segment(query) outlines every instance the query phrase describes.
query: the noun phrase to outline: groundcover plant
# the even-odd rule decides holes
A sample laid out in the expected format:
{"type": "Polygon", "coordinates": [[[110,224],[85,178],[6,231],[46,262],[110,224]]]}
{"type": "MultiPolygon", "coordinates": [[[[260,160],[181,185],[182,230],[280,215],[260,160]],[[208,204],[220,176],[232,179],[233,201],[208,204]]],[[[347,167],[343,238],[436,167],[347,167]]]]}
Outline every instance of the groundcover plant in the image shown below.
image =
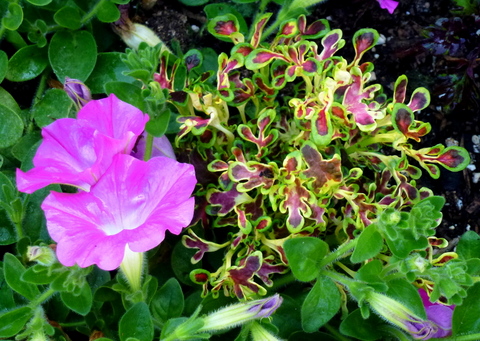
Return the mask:
{"type": "MultiPolygon", "coordinates": [[[[374,63],[363,60],[380,38],[376,30],[366,28],[356,32],[351,43],[344,40],[340,29],[331,27],[326,19],[308,18],[301,12],[320,1],[286,1],[276,15],[266,11],[270,1],[237,0],[232,4],[209,4],[207,30],[214,37],[233,45],[228,53],[200,47],[187,51],[171,51],[146,28],[128,19],[128,0],[70,1],[0,1],[4,50],[0,52],[0,79],[12,83],[38,81],[31,108],[22,110],[8,90],[0,88],[1,224],[0,243],[5,249],[0,267],[0,338],[20,340],[193,340],[197,339],[248,340],[410,340],[415,339],[480,340],[480,238],[475,232],[464,233],[454,251],[444,251],[449,242],[435,236],[445,199],[417,183],[421,177],[439,178],[441,171],[461,171],[471,163],[469,153],[459,146],[419,146],[432,127],[419,119],[419,111],[429,110],[430,94],[426,88],[409,89],[407,76],[399,75],[390,97],[373,78],[374,63]],[[112,52],[119,39],[104,34],[113,21],[114,29],[131,48],[123,52],[112,52]],[[256,12],[250,26],[234,7],[243,2],[256,12]],[[347,59],[341,51],[349,43],[354,53],[347,59]]],[[[377,1],[392,14],[397,1],[377,1]]]]}

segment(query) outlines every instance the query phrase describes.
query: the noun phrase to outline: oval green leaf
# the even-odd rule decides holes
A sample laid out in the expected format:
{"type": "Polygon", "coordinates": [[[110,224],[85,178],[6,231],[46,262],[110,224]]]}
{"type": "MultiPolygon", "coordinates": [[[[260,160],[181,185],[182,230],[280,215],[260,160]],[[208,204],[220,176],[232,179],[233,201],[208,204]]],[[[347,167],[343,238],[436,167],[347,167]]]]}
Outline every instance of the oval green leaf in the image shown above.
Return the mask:
{"type": "Polygon", "coordinates": [[[301,309],[302,327],[305,332],[315,332],[332,318],[337,313],[341,306],[341,296],[337,287],[333,281],[327,277],[323,276],[319,276],[314,286],[305,299],[301,309]]]}
{"type": "Polygon", "coordinates": [[[89,313],[92,305],[92,292],[89,285],[85,284],[81,289],[80,293],[77,297],[72,293],[65,291],[61,292],[61,298],[64,304],[69,308],[75,312],[83,316],[89,313]]]}
{"type": "Polygon", "coordinates": [[[462,305],[456,307],[453,314],[452,323],[452,336],[464,335],[467,331],[469,334],[480,333],[480,305],[478,299],[480,296],[480,282],[478,282],[467,290],[467,296],[464,300],[462,305]]]}
{"type": "Polygon", "coordinates": [[[4,273],[5,279],[8,285],[16,292],[30,300],[34,300],[40,293],[38,287],[34,284],[25,282],[21,279],[23,274],[26,270],[22,263],[12,254],[6,253],[4,257],[4,273]]]}
{"type": "Polygon", "coordinates": [[[0,104],[0,148],[4,148],[9,147],[15,144],[19,140],[22,135],[24,127],[23,121],[21,119],[14,111],[0,104]]]}
{"type": "Polygon", "coordinates": [[[107,53],[99,53],[98,55],[96,64],[94,69],[85,83],[89,88],[93,94],[105,93],[105,84],[109,82],[116,82],[116,81],[128,83],[132,83],[136,81],[131,77],[123,75],[123,72],[129,70],[121,58],[124,53],[114,52],[109,52],[107,53]]]}
{"type": "Polygon", "coordinates": [[[38,101],[32,109],[32,116],[34,117],[35,121],[39,127],[43,127],[48,125],[57,119],[67,117],[73,104],[73,102],[68,96],[64,90],[58,89],[52,89],[47,91],[40,101],[38,101]]]}
{"type": "Polygon", "coordinates": [[[97,46],[92,34],[86,31],[58,31],[52,38],[48,50],[48,56],[52,67],[59,80],[63,82],[66,77],[77,79],[84,82],[94,69],[97,57],[97,46]]]}
{"type": "Polygon", "coordinates": [[[2,82],[6,74],[8,65],[8,57],[6,53],[4,51],[0,50],[0,83],[2,82]]]}
{"type": "Polygon", "coordinates": [[[51,0],[26,0],[30,3],[37,6],[43,6],[47,5],[53,1],[51,0]]]}
{"type": "Polygon", "coordinates": [[[0,314],[0,338],[6,338],[13,337],[23,329],[28,320],[32,317],[33,313],[32,309],[29,307],[22,307],[0,314]]]}
{"type": "Polygon", "coordinates": [[[103,1],[100,5],[97,10],[97,18],[101,21],[107,23],[111,23],[117,21],[120,17],[120,12],[115,4],[109,1],[103,1]]]}
{"type": "Polygon", "coordinates": [[[54,18],[55,22],[60,26],[74,30],[78,29],[82,26],[81,21],[81,17],[79,11],[75,8],[70,6],[66,6],[61,8],[55,13],[54,18]]]}
{"type": "Polygon", "coordinates": [[[175,278],[171,278],[158,290],[153,299],[150,305],[153,317],[158,320],[164,323],[169,319],[178,317],[182,314],[184,307],[184,298],[183,293],[181,287],[179,283],[175,278]]]}
{"type": "Polygon", "coordinates": [[[30,45],[24,47],[19,50],[10,58],[6,75],[6,78],[11,81],[18,82],[26,81],[34,78],[41,74],[48,64],[47,51],[45,48],[39,48],[35,45],[30,45]]]}
{"type": "Polygon", "coordinates": [[[151,316],[147,304],[144,302],[138,302],[129,309],[122,317],[119,323],[119,337],[121,341],[127,341],[128,338],[135,338],[141,341],[152,341],[154,334],[154,328],[151,316]]]}
{"type": "Polygon", "coordinates": [[[284,244],[284,250],[290,266],[294,275],[298,280],[306,282],[310,281],[317,277],[319,270],[319,264],[320,262],[328,252],[328,244],[318,238],[310,237],[299,237],[297,238],[289,239],[284,244]]]}
{"type": "Polygon", "coordinates": [[[382,235],[378,231],[376,224],[372,224],[366,227],[359,237],[357,244],[353,253],[350,259],[352,263],[359,263],[371,258],[375,257],[381,250],[383,246],[383,239],[382,235]]]}

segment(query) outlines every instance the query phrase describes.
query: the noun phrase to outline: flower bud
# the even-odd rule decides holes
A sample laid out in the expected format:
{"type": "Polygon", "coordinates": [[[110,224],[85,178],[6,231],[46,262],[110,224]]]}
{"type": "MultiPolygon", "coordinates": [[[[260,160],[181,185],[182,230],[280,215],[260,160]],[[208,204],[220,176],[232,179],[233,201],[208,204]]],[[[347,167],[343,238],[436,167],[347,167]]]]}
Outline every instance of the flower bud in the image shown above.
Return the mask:
{"type": "MultiPolygon", "coordinates": [[[[165,156],[170,158],[176,161],[176,157],[172,146],[170,142],[167,137],[164,135],[158,138],[156,136],[153,140],[153,144],[151,158],[161,156],[165,156]]],[[[147,133],[143,132],[138,138],[134,148],[131,153],[132,156],[138,159],[143,160],[145,153],[146,143],[146,139],[147,133]]]]}
{"type": "Polygon", "coordinates": [[[207,316],[203,320],[204,324],[200,331],[205,332],[226,329],[235,327],[256,319],[268,317],[274,313],[281,304],[283,300],[277,293],[276,295],[264,299],[240,303],[229,306],[219,310],[207,316]]]}
{"type": "Polygon", "coordinates": [[[70,77],[65,77],[64,89],[69,97],[72,99],[79,109],[81,108],[92,99],[90,89],[81,81],[76,79],[68,78],[70,77]]]}
{"type": "Polygon", "coordinates": [[[50,247],[46,246],[28,246],[27,251],[27,257],[29,261],[34,261],[41,265],[45,266],[49,266],[55,263],[56,262],[56,258],[55,253],[50,247]]]}

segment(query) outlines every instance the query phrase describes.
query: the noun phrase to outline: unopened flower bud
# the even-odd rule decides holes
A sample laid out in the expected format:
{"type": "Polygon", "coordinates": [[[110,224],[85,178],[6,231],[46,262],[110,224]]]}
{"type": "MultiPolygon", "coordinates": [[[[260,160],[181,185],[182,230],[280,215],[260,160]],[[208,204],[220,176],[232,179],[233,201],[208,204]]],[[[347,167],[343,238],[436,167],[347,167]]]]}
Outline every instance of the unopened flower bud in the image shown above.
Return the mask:
{"type": "Polygon", "coordinates": [[[68,78],[70,77],[65,77],[64,89],[70,98],[72,99],[79,109],[81,108],[92,99],[90,89],[81,81],[76,79],[68,78]]]}
{"type": "Polygon", "coordinates": [[[277,293],[275,295],[268,298],[235,304],[219,310],[207,316],[203,320],[204,324],[200,331],[205,332],[219,330],[236,327],[250,321],[257,319],[268,317],[274,313],[281,304],[283,300],[277,293]]]}
{"type": "Polygon", "coordinates": [[[29,246],[27,249],[27,257],[29,261],[34,261],[41,265],[45,266],[49,266],[56,262],[56,258],[55,253],[50,247],[46,246],[29,246]]]}

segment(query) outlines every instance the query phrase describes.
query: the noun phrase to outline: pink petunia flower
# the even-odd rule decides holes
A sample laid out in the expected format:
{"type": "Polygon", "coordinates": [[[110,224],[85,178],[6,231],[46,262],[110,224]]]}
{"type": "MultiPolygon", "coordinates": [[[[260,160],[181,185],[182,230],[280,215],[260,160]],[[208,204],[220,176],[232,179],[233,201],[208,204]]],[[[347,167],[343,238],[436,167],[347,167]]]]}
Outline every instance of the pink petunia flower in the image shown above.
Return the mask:
{"type": "Polygon", "coordinates": [[[26,172],[17,169],[17,187],[21,192],[31,193],[41,188],[54,183],[66,184],[78,187],[86,191],[97,181],[110,164],[113,156],[119,153],[130,153],[138,137],[142,132],[148,119],[140,110],[131,105],[120,100],[113,94],[108,97],[100,100],[93,100],[89,102],[78,112],[77,119],[65,118],[57,120],[48,126],[42,129],[43,140],[33,160],[34,168],[26,172]]]}
{"type": "Polygon", "coordinates": [[[399,3],[397,1],[389,0],[377,0],[380,5],[381,8],[383,9],[387,9],[390,14],[393,14],[394,10],[395,10],[399,3]]]}
{"type": "Polygon", "coordinates": [[[50,235],[57,243],[57,256],[60,262],[66,266],[77,264],[82,268],[95,264],[104,270],[110,271],[119,267],[128,252],[138,253],[145,252],[159,245],[164,239],[166,230],[178,235],[192,220],[194,207],[194,199],[191,195],[196,183],[193,165],[180,163],[167,157],[157,157],[145,162],[128,155],[119,154],[114,156],[112,164],[89,192],[81,192],[72,194],[52,192],[44,201],[42,205],[47,221],[47,228],[50,235]]]}

